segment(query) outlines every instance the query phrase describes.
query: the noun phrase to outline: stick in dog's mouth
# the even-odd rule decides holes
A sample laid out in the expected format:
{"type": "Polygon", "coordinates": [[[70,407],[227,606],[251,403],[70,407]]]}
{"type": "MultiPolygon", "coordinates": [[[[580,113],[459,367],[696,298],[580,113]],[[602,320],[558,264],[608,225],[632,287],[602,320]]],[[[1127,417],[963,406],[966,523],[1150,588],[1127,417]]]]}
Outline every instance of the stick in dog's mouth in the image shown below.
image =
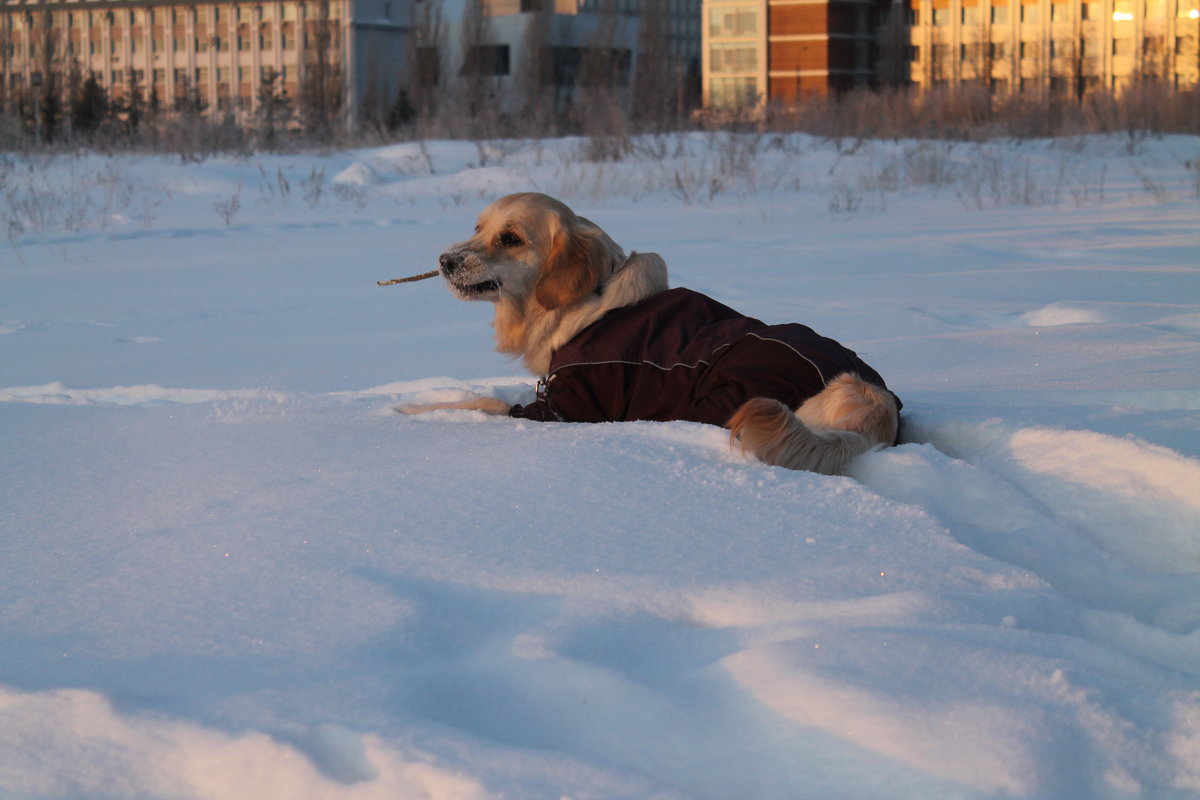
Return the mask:
{"type": "Polygon", "coordinates": [[[377,281],[377,286],[385,286],[403,283],[419,281],[434,277],[440,274],[440,270],[434,270],[429,272],[403,278],[395,279],[384,281],[377,281]]]}

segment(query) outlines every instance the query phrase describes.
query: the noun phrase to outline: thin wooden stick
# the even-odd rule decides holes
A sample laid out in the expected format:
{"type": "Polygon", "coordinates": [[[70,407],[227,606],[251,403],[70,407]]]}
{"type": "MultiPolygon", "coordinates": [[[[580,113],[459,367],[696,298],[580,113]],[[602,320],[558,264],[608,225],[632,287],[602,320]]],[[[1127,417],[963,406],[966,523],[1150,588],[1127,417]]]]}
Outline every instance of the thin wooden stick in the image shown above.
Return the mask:
{"type": "Polygon", "coordinates": [[[402,283],[419,281],[437,276],[440,270],[433,270],[433,271],[413,276],[385,281],[377,281],[377,286],[387,286],[402,283]]]}

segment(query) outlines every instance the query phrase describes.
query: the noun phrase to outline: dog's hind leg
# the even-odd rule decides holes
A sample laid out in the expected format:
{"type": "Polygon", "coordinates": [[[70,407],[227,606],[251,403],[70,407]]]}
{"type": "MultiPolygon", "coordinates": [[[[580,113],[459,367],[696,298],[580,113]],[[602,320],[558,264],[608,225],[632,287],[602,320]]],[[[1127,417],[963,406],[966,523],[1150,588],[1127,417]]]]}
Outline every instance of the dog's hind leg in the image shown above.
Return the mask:
{"type": "Polygon", "coordinates": [[[821,392],[807,401],[794,414],[787,406],[769,398],[754,398],[742,405],[727,424],[731,432],[731,442],[739,445],[741,450],[768,464],[828,474],[842,474],[853,459],[881,444],[892,444],[896,438],[898,415],[894,398],[888,392],[848,372],[831,380],[821,392]]]}
{"type": "Polygon", "coordinates": [[[872,448],[873,442],[858,432],[837,430],[817,431],[809,428],[784,404],[770,398],[755,398],[742,405],[727,424],[730,430],[731,443],[740,447],[741,451],[771,465],[832,475],[843,474],[850,461],[872,448]]]}

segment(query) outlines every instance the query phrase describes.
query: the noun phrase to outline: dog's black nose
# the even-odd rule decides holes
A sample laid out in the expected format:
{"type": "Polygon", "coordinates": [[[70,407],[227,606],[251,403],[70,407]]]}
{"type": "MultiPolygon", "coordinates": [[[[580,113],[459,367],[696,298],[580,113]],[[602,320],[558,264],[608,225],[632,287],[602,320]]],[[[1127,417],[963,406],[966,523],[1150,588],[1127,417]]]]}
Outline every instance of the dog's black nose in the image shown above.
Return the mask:
{"type": "Polygon", "coordinates": [[[443,276],[449,277],[462,266],[462,260],[460,256],[453,255],[449,253],[443,253],[439,258],[439,263],[443,276]]]}

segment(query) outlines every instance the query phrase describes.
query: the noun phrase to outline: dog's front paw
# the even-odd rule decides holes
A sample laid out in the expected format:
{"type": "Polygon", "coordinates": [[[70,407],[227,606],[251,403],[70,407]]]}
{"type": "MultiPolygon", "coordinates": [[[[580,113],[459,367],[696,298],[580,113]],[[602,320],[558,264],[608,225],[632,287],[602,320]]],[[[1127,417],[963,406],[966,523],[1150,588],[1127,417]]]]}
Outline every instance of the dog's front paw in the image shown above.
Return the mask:
{"type": "Polygon", "coordinates": [[[469,410],[480,411],[490,415],[507,416],[511,405],[497,398],[478,395],[462,400],[421,404],[406,404],[394,406],[395,411],[402,414],[413,415],[443,410],[469,410]]]}

